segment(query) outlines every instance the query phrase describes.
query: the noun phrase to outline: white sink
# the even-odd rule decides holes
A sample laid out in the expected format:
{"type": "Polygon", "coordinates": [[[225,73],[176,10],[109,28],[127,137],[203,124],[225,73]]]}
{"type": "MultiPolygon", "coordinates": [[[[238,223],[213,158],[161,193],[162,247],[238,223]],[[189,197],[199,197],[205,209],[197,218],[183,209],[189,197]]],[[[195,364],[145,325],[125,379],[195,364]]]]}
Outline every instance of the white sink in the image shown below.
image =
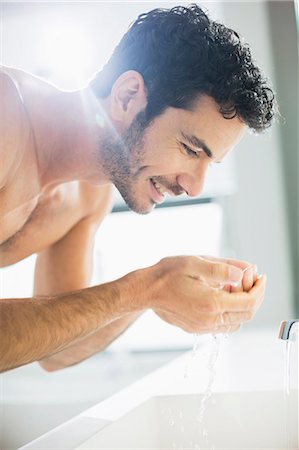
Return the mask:
{"type": "Polygon", "coordinates": [[[209,450],[255,449],[282,450],[299,449],[298,438],[298,398],[297,393],[291,396],[292,403],[288,402],[288,443],[286,431],[286,405],[281,391],[215,393],[206,401],[206,407],[201,423],[198,419],[202,395],[187,394],[168,396],[159,396],[151,398],[117,420],[105,426],[102,430],[79,446],[78,449],[156,449],[202,449],[209,450]]]}
{"type": "Polygon", "coordinates": [[[90,408],[74,418],[24,446],[21,450],[46,449],[75,449],[178,450],[196,449],[207,450],[299,450],[298,439],[298,374],[291,363],[289,373],[294,375],[294,383],[290,383],[292,400],[285,405],[283,393],[286,348],[283,342],[277,338],[277,329],[244,332],[237,333],[221,343],[221,349],[217,363],[212,396],[208,399],[202,421],[198,420],[203,394],[210,381],[211,371],[207,370],[210,348],[203,343],[199,357],[190,359],[189,352],[90,408]],[[190,365],[190,373],[186,378],[186,368],[190,365]],[[288,425],[286,433],[286,414],[288,418],[288,425]]]}

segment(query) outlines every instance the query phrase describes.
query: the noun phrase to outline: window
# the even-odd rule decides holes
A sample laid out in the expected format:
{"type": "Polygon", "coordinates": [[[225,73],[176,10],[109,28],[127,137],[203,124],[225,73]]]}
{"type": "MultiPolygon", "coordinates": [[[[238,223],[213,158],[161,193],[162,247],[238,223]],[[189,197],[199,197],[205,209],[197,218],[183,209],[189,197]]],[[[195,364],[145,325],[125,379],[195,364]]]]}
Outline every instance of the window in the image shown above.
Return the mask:
{"type": "MultiPolygon", "coordinates": [[[[219,255],[222,224],[222,210],[219,205],[211,202],[206,204],[182,205],[155,209],[150,215],[138,215],[131,212],[116,212],[107,217],[98,231],[96,238],[94,263],[93,284],[118,278],[133,270],[152,265],[165,256],[178,255],[195,255],[206,254],[219,255]]],[[[152,312],[146,312],[130,329],[113,344],[114,347],[121,346],[131,350],[140,350],[145,349],[152,350],[188,347],[193,345],[193,337],[179,329],[164,322],[152,312]]]]}

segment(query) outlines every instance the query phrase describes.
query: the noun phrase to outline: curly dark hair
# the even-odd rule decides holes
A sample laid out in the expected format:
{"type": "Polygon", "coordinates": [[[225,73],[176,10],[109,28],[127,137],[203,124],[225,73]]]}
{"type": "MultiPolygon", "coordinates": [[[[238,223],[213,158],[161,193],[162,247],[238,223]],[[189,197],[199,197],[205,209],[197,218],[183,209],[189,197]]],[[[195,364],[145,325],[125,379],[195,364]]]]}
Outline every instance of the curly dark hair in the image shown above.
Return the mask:
{"type": "Polygon", "coordinates": [[[275,112],[274,94],[262,72],[253,62],[248,44],[242,43],[238,34],[225,26],[210,19],[206,13],[196,4],[187,6],[179,6],[169,9],[159,8],[140,15],[123,37],[107,63],[90,84],[97,97],[105,98],[110,94],[113,84],[122,73],[128,70],[136,70],[143,76],[147,92],[146,115],[148,122],[160,114],[168,107],[183,108],[191,111],[195,100],[202,94],[207,94],[217,102],[221,114],[228,119],[237,116],[250,128],[257,132],[261,132],[270,126],[275,112]]]}

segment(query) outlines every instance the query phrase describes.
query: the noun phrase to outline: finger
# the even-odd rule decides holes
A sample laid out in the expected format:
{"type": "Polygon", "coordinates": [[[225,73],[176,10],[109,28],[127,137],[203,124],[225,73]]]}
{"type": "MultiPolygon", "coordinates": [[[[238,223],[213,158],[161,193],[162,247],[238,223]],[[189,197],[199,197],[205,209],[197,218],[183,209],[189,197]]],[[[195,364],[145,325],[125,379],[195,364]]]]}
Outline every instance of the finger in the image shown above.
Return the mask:
{"type": "Polygon", "coordinates": [[[243,274],[241,269],[233,265],[228,264],[223,262],[219,262],[219,260],[212,261],[200,256],[197,257],[200,264],[200,275],[207,280],[212,283],[218,283],[222,285],[226,284],[239,283],[242,279],[243,274]]]}
{"type": "Polygon", "coordinates": [[[258,275],[258,270],[256,265],[254,263],[253,268],[253,283],[255,283],[257,279],[258,275]]]}
{"type": "Polygon", "coordinates": [[[204,255],[201,257],[214,262],[220,262],[225,263],[230,265],[234,265],[236,267],[241,269],[242,270],[246,269],[248,266],[252,266],[252,264],[251,263],[247,261],[230,258],[226,258],[216,257],[208,255],[204,255]]]}
{"type": "Polygon", "coordinates": [[[227,292],[231,292],[231,289],[233,287],[229,284],[228,284],[224,286],[223,289],[224,290],[227,292]]]}
{"type": "Polygon", "coordinates": [[[238,292],[238,293],[222,291],[218,291],[214,293],[216,303],[219,311],[222,312],[228,311],[232,312],[236,312],[249,311],[260,305],[263,299],[265,293],[266,281],[266,275],[261,275],[263,276],[258,277],[252,288],[251,288],[249,292],[238,292]]]}
{"type": "MultiPolygon", "coordinates": [[[[253,271],[256,270],[256,266],[247,266],[243,271],[243,278],[241,283],[236,286],[232,286],[231,291],[232,292],[236,292],[249,291],[253,285],[253,271]]],[[[255,280],[257,277],[256,275],[255,280]]]]}
{"type": "MultiPolygon", "coordinates": [[[[257,311],[261,305],[264,299],[265,293],[265,288],[262,294],[257,300],[255,307],[255,311],[257,311]]],[[[256,282],[255,283],[256,285],[256,282]]]]}
{"type": "Polygon", "coordinates": [[[243,278],[239,283],[235,285],[231,285],[231,292],[237,293],[238,292],[243,292],[243,278]]]}
{"type": "MultiPolygon", "coordinates": [[[[208,261],[217,262],[221,262],[229,264],[239,268],[242,269],[243,273],[243,280],[244,278],[245,273],[246,275],[245,286],[245,290],[249,290],[252,286],[252,284],[256,281],[257,277],[257,266],[248,262],[230,258],[217,258],[212,256],[206,255],[205,255],[201,257],[205,259],[208,261]],[[249,278],[246,272],[250,269],[252,269],[253,275],[252,273],[253,280],[251,283],[251,278],[249,274],[249,278]]],[[[231,291],[234,292],[241,292],[244,288],[243,283],[237,284],[233,283],[231,291]]]]}
{"type": "Polygon", "coordinates": [[[253,285],[253,269],[252,267],[248,267],[248,268],[244,270],[243,275],[242,286],[243,290],[248,292],[252,287],[253,285]]]}

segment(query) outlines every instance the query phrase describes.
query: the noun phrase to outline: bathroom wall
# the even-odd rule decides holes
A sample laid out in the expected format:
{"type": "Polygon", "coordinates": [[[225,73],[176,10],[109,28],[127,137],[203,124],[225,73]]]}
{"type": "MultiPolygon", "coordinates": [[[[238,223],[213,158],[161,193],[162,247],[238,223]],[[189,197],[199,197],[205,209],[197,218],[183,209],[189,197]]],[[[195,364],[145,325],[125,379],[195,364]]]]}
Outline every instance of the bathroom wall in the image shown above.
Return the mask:
{"type": "MultiPolygon", "coordinates": [[[[21,1],[17,2],[0,2],[0,13],[2,18],[1,33],[2,44],[0,55],[0,60],[5,64],[22,68],[38,75],[45,77],[63,89],[69,90],[78,88],[105,64],[117,44],[130,25],[141,13],[160,7],[171,8],[179,3],[171,1],[140,2],[136,1],[127,2],[123,1],[88,1],[30,2],[21,1]]],[[[201,2],[202,6],[208,8],[214,18],[221,18],[221,2],[201,2]]]]}
{"type": "Polygon", "coordinates": [[[299,103],[299,94],[298,90],[299,82],[299,66],[298,62],[299,44],[299,15],[296,25],[296,20],[294,12],[295,2],[289,1],[276,1],[267,3],[267,5],[272,45],[275,50],[273,54],[273,59],[275,66],[275,83],[277,90],[277,96],[280,107],[281,114],[285,119],[280,129],[280,138],[282,169],[286,192],[286,199],[288,223],[288,230],[291,242],[292,277],[294,281],[296,317],[299,317],[299,204],[299,154],[298,129],[299,117],[298,113],[299,103]]]}
{"type": "MultiPolygon", "coordinates": [[[[249,133],[234,151],[238,191],[234,195],[226,198],[222,203],[224,210],[225,241],[223,251],[231,252],[236,256],[256,262],[260,271],[268,274],[267,292],[265,300],[259,312],[250,326],[278,325],[282,319],[295,316],[295,280],[299,278],[295,273],[295,265],[291,250],[298,246],[294,229],[296,225],[295,218],[299,206],[293,199],[291,210],[288,205],[289,192],[286,186],[286,177],[289,185],[297,186],[298,172],[295,165],[297,148],[293,139],[292,146],[287,145],[284,121],[289,129],[295,121],[290,108],[281,107],[284,118],[279,120],[271,129],[260,137],[249,133]],[[290,154],[288,169],[284,168],[286,151],[290,154]],[[292,162],[295,166],[290,170],[292,162]]],[[[284,93],[290,98],[296,93],[298,79],[293,71],[299,58],[294,53],[294,5],[290,2],[280,2],[280,9],[283,13],[282,18],[278,15],[274,24],[271,4],[276,2],[223,2],[223,19],[226,24],[236,30],[251,47],[256,61],[272,81],[279,102],[282,94],[278,80],[278,73],[285,73],[284,93]],[[293,43],[289,52],[289,42],[290,38],[293,43]],[[277,39],[282,40],[277,47],[277,39]],[[285,16],[290,18],[286,23],[285,16]]],[[[291,103],[296,102],[296,95],[291,103]]]]}

